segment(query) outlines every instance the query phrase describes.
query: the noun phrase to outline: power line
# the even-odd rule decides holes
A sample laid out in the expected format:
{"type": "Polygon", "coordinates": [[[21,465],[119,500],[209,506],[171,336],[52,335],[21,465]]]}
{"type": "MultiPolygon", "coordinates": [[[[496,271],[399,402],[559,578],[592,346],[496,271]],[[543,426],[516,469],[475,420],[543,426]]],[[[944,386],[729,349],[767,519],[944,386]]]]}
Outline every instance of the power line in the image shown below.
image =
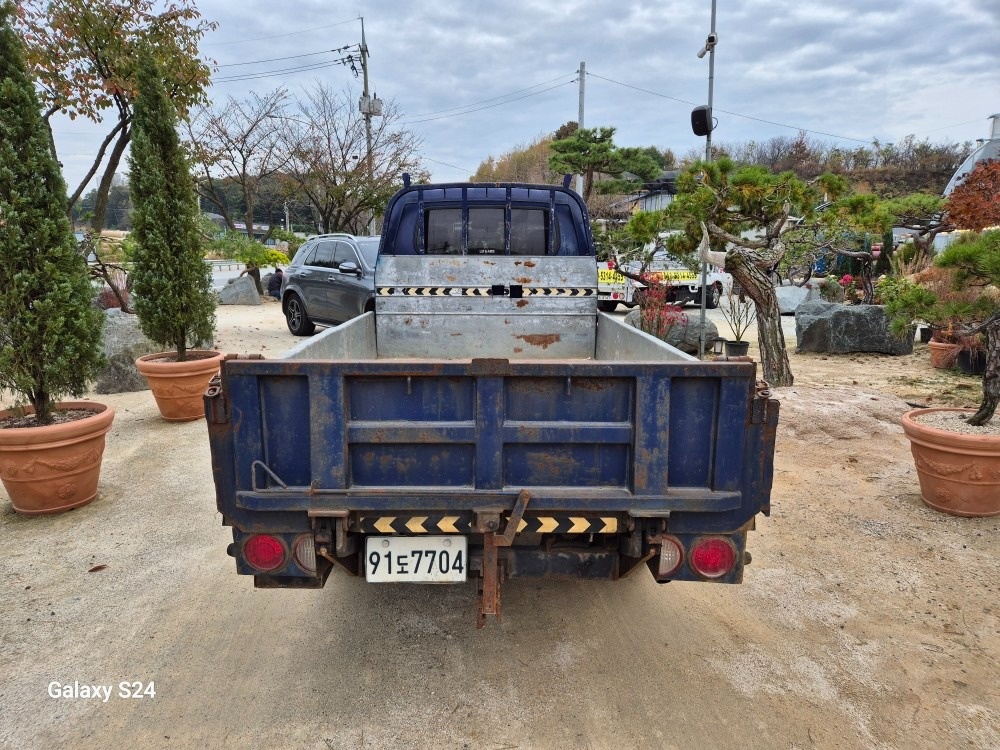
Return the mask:
{"type": "Polygon", "coordinates": [[[349,45],[347,46],[331,50],[325,50],[313,53],[307,53],[299,55],[247,62],[215,65],[212,67],[221,68],[234,67],[261,64],[266,63],[294,59],[331,53],[339,53],[358,45],[349,45]]]}
{"type": "Polygon", "coordinates": [[[476,170],[468,170],[462,167],[443,162],[436,160],[430,158],[425,156],[421,156],[420,159],[428,161],[448,167],[470,174],[474,174],[476,170]]]}
{"type": "Polygon", "coordinates": [[[443,110],[413,115],[414,118],[419,118],[451,112],[464,109],[511,96],[526,91],[543,86],[566,77],[568,75],[576,75],[575,70],[574,72],[559,76],[544,82],[539,83],[528,87],[504,94],[468,104],[443,110]]]}
{"type": "Polygon", "coordinates": [[[519,97],[505,101],[452,114],[413,120],[406,120],[404,124],[413,124],[460,116],[511,103],[556,89],[574,82],[572,81],[567,81],[557,85],[519,97]]]}
{"type": "Polygon", "coordinates": [[[225,46],[244,43],[253,42],[286,37],[331,28],[349,23],[355,22],[359,18],[354,18],[323,26],[282,34],[256,38],[224,42],[209,43],[201,46],[210,47],[225,46]]]}
{"type": "MultiPolygon", "coordinates": [[[[713,107],[713,113],[718,112],[771,125],[824,136],[867,144],[871,143],[871,139],[861,139],[834,134],[782,123],[713,107]]],[[[695,106],[695,103],[642,88],[598,75],[588,71],[587,75],[628,88],[652,95],[695,106]]]]}
{"type": "Polygon", "coordinates": [[[356,68],[354,66],[352,56],[322,63],[315,63],[303,66],[263,72],[242,74],[226,77],[213,79],[213,83],[244,81],[254,80],[258,79],[322,69],[338,65],[350,65],[357,76],[356,68]]]}
{"type": "Polygon", "coordinates": [[[981,122],[981,118],[960,123],[957,123],[933,129],[925,131],[923,133],[931,133],[936,132],[954,127],[963,126],[969,124],[977,123],[981,122]]]}

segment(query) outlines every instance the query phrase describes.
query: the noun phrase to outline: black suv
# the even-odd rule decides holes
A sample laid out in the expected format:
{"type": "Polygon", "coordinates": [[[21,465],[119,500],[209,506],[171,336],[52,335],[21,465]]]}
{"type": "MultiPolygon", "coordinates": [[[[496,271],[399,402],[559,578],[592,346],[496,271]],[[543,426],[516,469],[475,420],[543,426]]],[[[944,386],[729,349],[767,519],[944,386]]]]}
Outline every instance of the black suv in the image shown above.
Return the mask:
{"type": "Polygon", "coordinates": [[[284,275],[281,292],[282,307],[290,332],[298,336],[311,335],[315,330],[315,323],[335,325],[374,309],[374,273],[380,237],[361,237],[339,233],[313,236],[299,248],[284,275]]]}

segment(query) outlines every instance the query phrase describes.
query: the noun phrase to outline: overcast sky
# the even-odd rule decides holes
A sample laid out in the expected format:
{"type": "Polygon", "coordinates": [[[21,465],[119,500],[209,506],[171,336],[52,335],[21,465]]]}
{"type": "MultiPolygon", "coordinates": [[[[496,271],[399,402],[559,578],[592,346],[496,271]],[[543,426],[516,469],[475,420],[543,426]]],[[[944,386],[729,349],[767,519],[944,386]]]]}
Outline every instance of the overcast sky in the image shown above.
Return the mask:
{"type": "MultiPolygon", "coordinates": [[[[202,53],[221,64],[215,78],[257,75],[261,78],[215,83],[208,93],[217,104],[254,90],[262,94],[283,85],[297,99],[319,79],[338,89],[362,86],[349,69],[339,64],[295,73],[288,69],[320,65],[340,56],[324,51],[360,42],[362,14],[370,55],[370,85],[380,98],[397,102],[409,127],[423,138],[421,153],[436,182],[466,179],[488,155],[499,155],[577,118],[579,90],[576,71],[586,61],[585,126],[616,126],[618,145],[670,148],[679,156],[705,145],[690,129],[690,109],[707,102],[709,57],[696,57],[711,27],[711,0],[507,0],[503,2],[398,0],[352,3],[328,0],[200,0],[202,16],[220,25],[202,41],[202,53]],[[295,55],[310,56],[250,65],[233,65],[295,55]]],[[[988,137],[988,117],[1000,110],[1000,0],[838,0],[718,0],[714,90],[715,142],[761,141],[776,136],[794,136],[800,128],[845,147],[878,140],[892,143],[908,134],[937,143],[988,137]]],[[[106,128],[62,120],[53,126],[71,190],[81,179],[106,128]]]]}

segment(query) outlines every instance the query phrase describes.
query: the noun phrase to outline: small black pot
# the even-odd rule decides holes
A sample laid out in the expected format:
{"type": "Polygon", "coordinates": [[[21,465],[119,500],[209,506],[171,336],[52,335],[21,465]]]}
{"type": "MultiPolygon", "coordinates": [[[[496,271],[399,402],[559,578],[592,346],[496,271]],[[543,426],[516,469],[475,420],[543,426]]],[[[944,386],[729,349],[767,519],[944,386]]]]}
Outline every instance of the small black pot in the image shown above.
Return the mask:
{"type": "Polygon", "coordinates": [[[749,346],[749,342],[745,341],[725,341],[725,352],[727,357],[745,356],[748,354],[749,346]]]}
{"type": "Polygon", "coordinates": [[[926,326],[919,329],[920,337],[920,342],[925,344],[929,343],[933,334],[933,329],[926,326]]]}
{"type": "Polygon", "coordinates": [[[973,375],[984,375],[986,367],[986,354],[984,351],[962,350],[957,354],[956,365],[959,370],[965,373],[973,375]]]}

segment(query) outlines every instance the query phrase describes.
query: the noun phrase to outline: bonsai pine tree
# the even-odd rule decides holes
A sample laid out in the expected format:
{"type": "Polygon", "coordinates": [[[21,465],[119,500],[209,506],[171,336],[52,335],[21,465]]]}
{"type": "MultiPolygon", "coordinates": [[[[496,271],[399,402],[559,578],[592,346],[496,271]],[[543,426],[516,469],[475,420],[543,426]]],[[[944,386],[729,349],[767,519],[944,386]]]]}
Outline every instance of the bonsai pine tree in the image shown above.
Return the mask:
{"type": "Polygon", "coordinates": [[[983,425],[992,418],[1000,402],[1000,300],[997,296],[1000,292],[1000,230],[993,230],[977,235],[966,235],[947,247],[935,260],[936,265],[956,269],[956,280],[959,285],[979,287],[984,291],[970,308],[966,321],[965,335],[983,335],[986,340],[986,365],[983,380],[983,399],[977,413],[967,421],[973,425],[983,425]]]}
{"type": "Polygon", "coordinates": [[[150,54],[142,52],[139,57],[138,90],[135,107],[130,165],[130,185],[133,207],[133,236],[135,240],[133,280],[135,307],[143,333],[155,342],[176,350],[178,362],[186,360],[188,344],[211,340],[214,332],[215,299],[211,291],[211,270],[204,261],[197,221],[197,207],[194,186],[176,129],[177,113],[166,95],[162,76],[150,54]]]}
{"type": "Polygon", "coordinates": [[[21,42],[10,25],[14,9],[11,2],[0,2],[0,389],[13,392],[32,405],[39,425],[52,423],[54,404],[65,395],[82,396],[103,364],[102,341],[103,313],[91,304],[95,293],[90,283],[84,258],[79,254],[66,210],[67,191],[60,169],[49,148],[49,134],[44,125],[32,80],[27,75],[21,42]]]}

